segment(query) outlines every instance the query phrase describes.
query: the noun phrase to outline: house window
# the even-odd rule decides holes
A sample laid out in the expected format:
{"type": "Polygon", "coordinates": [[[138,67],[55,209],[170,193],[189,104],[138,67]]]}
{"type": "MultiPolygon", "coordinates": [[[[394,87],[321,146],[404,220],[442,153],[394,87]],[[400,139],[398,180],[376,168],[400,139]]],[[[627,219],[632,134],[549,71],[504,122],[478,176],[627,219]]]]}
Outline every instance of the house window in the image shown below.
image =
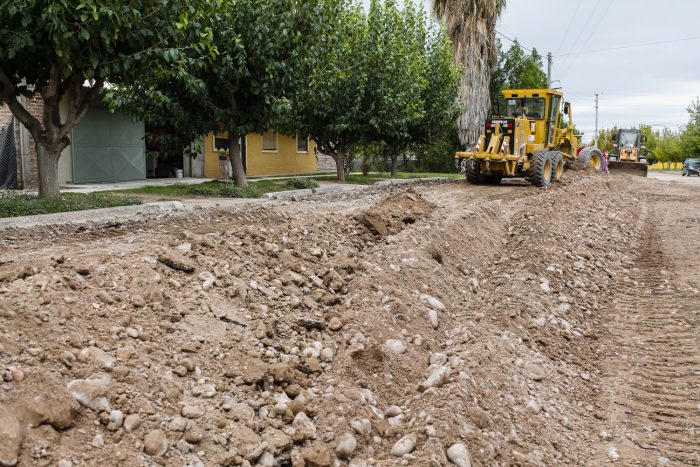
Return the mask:
{"type": "Polygon", "coordinates": [[[301,138],[298,134],[296,138],[297,149],[297,153],[308,153],[308,138],[302,137],[301,138]]]}
{"type": "Polygon", "coordinates": [[[214,151],[218,152],[221,151],[228,152],[229,146],[229,142],[228,137],[218,136],[214,135],[214,151]]]}
{"type": "Polygon", "coordinates": [[[262,134],[262,151],[269,152],[277,152],[277,132],[269,131],[262,134]]]}

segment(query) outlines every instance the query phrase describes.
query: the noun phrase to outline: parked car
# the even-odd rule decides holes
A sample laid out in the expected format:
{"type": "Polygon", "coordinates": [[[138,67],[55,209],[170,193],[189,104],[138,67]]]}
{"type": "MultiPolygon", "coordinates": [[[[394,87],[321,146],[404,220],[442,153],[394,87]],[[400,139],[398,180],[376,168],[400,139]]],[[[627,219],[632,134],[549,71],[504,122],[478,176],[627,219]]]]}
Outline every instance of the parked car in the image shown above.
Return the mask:
{"type": "Polygon", "coordinates": [[[682,176],[696,175],[700,176],[700,159],[685,159],[682,169],[682,176]]]}

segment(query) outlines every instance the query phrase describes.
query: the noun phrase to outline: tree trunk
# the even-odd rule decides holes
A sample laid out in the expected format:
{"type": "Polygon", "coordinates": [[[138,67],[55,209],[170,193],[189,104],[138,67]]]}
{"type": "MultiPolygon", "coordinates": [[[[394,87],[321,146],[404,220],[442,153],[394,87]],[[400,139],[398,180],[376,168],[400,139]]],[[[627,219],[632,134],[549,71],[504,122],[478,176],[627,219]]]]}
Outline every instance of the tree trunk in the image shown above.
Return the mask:
{"type": "Polygon", "coordinates": [[[248,186],[246,174],[243,166],[240,141],[240,135],[233,133],[230,129],[228,133],[229,137],[229,143],[230,155],[232,167],[234,183],[240,187],[246,187],[248,186]]]}
{"type": "Polygon", "coordinates": [[[50,198],[58,197],[60,193],[59,188],[57,169],[60,156],[60,151],[51,151],[42,144],[36,143],[37,157],[38,172],[39,186],[39,197],[50,198]]]}
{"type": "Polygon", "coordinates": [[[392,155],[394,156],[390,156],[391,164],[391,177],[396,179],[397,175],[397,170],[398,156],[396,155],[392,155]]]}
{"type": "Polygon", "coordinates": [[[345,182],[345,174],[344,163],[345,159],[343,153],[336,153],[333,157],[336,163],[337,179],[340,182],[345,182]]]}

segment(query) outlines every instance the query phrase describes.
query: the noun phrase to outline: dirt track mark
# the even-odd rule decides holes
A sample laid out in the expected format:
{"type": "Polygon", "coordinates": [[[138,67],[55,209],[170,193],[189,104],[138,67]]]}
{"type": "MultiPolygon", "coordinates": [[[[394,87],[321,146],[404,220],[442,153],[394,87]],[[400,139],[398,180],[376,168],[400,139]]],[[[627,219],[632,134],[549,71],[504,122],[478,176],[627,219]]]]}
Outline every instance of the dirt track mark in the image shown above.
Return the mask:
{"type": "Polygon", "coordinates": [[[614,344],[610,349],[608,362],[604,364],[606,395],[609,399],[608,419],[600,434],[603,439],[594,464],[599,465],[604,459],[619,460],[624,465],[700,465],[700,338],[696,311],[700,306],[698,297],[672,282],[674,277],[682,276],[684,271],[674,271],[672,262],[664,250],[662,236],[657,226],[658,212],[652,208],[649,214],[640,252],[628,278],[620,283],[610,328],[614,344]]]}

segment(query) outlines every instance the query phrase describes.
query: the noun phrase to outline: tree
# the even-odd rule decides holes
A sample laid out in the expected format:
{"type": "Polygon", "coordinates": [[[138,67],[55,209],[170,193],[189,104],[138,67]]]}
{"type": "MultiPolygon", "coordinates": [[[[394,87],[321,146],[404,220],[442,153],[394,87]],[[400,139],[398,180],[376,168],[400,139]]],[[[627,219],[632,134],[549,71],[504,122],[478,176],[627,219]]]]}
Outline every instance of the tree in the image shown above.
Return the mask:
{"type": "Polygon", "coordinates": [[[14,0],[0,2],[0,44],[0,101],[8,106],[14,115],[28,130],[36,143],[39,175],[39,194],[43,197],[59,196],[57,169],[61,151],[68,146],[71,129],[81,120],[106,83],[119,84],[137,79],[145,70],[155,68],[166,59],[175,60],[181,48],[191,49],[190,60],[198,61],[212,54],[210,46],[210,30],[204,21],[209,15],[211,2],[204,0],[142,0],[134,3],[117,0],[14,0]],[[30,114],[21,104],[19,96],[32,97],[39,94],[43,100],[43,114],[38,118],[30,114]],[[60,109],[62,101],[67,109],[63,115],[60,109]]]}
{"type": "Polygon", "coordinates": [[[464,110],[458,120],[459,136],[462,143],[468,145],[474,144],[478,139],[484,121],[491,108],[489,87],[492,72],[498,64],[498,51],[495,36],[495,24],[506,4],[505,0],[434,0],[433,9],[436,17],[444,21],[448,35],[452,41],[455,61],[463,67],[459,97],[460,105],[464,110]]]}
{"type": "Polygon", "coordinates": [[[212,17],[212,44],[220,54],[204,67],[184,67],[164,73],[160,70],[144,75],[140,84],[119,89],[112,95],[116,106],[181,130],[189,136],[216,130],[227,130],[234,182],[239,186],[247,186],[247,179],[243,165],[240,141],[247,133],[259,133],[278,128],[290,107],[290,96],[301,81],[307,42],[322,29],[316,24],[323,24],[326,19],[320,15],[319,0],[270,0],[263,2],[256,0],[222,0],[212,17]],[[155,106],[150,100],[158,101],[155,106]]]}
{"type": "Polygon", "coordinates": [[[693,100],[687,110],[689,114],[689,121],[681,133],[682,148],[686,158],[700,158],[700,97],[695,100],[693,100]]]}
{"type": "MultiPolygon", "coordinates": [[[[490,86],[491,101],[494,114],[498,114],[500,110],[498,107],[498,101],[502,89],[539,89],[547,87],[547,76],[543,69],[542,56],[538,53],[536,49],[532,49],[530,54],[526,55],[516,39],[509,49],[504,53],[499,53],[499,58],[498,67],[493,71],[490,86]]],[[[500,51],[500,40],[498,46],[500,51]]]]}
{"type": "Polygon", "coordinates": [[[396,176],[398,158],[412,142],[411,130],[425,115],[423,93],[427,86],[427,58],[425,52],[426,33],[424,17],[411,0],[404,0],[404,8],[401,12],[394,0],[377,1],[373,0],[370,6],[368,21],[368,47],[369,52],[367,65],[368,83],[363,107],[369,119],[369,139],[385,142],[386,155],[390,162],[392,176],[396,176]]]}
{"type": "Polygon", "coordinates": [[[360,5],[353,2],[326,0],[323,5],[324,15],[327,19],[319,35],[307,44],[307,58],[304,69],[305,82],[294,89],[292,110],[284,126],[287,130],[309,135],[317,145],[317,150],[335,160],[338,181],[345,181],[345,163],[350,150],[365,138],[369,127],[369,119],[363,108],[368,81],[367,65],[368,61],[368,31],[366,17],[360,5]]]}

